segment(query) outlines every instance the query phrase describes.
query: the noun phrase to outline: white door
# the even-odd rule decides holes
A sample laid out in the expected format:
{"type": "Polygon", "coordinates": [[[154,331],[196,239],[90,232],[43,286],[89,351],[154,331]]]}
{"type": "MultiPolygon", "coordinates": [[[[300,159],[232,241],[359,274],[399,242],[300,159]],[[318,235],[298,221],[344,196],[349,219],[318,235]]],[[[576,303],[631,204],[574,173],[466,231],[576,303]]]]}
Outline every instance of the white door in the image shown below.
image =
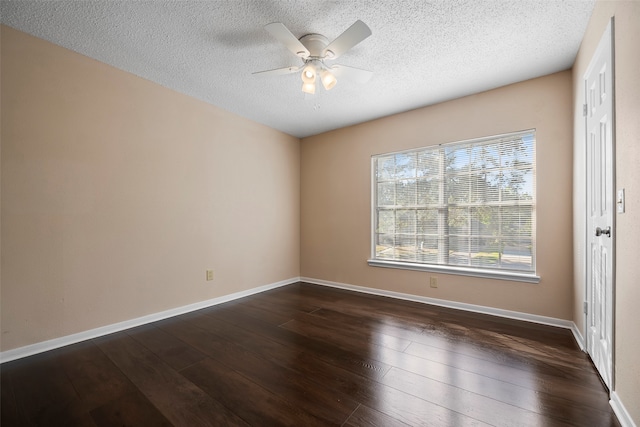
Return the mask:
{"type": "Polygon", "coordinates": [[[606,385],[611,389],[613,368],[613,309],[615,216],[614,211],[614,172],[613,63],[612,59],[613,47],[613,19],[607,27],[584,77],[585,87],[587,200],[587,285],[586,289],[587,307],[587,350],[606,385]]]}

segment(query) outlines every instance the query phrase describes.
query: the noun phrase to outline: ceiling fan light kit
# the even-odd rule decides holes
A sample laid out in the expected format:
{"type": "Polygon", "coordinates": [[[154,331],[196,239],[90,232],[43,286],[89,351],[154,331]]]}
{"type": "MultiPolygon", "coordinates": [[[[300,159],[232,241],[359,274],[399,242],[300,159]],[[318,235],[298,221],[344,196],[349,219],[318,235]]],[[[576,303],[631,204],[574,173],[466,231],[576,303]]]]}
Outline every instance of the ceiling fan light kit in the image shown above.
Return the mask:
{"type": "Polygon", "coordinates": [[[339,65],[327,66],[324,61],[335,59],[371,35],[371,31],[367,25],[358,20],[332,42],[330,44],[326,37],[320,34],[307,34],[298,39],[281,23],[272,23],[265,26],[266,30],[275,38],[285,45],[291,52],[302,59],[303,63],[301,67],[292,66],[253,73],[264,75],[276,75],[294,73],[301,70],[302,91],[308,94],[315,94],[316,82],[318,75],[325,90],[330,90],[336,85],[338,80],[337,75],[362,83],[366,82],[371,77],[372,72],[356,68],[339,65]]]}
{"type": "Polygon", "coordinates": [[[315,88],[316,80],[319,74],[323,86],[327,91],[333,88],[337,83],[337,79],[333,73],[327,69],[323,62],[316,59],[308,60],[301,74],[301,79],[303,82],[303,92],[311,94],[315,92],[315,89],[311,93],[310,88],[312,84],[315,88]]]}

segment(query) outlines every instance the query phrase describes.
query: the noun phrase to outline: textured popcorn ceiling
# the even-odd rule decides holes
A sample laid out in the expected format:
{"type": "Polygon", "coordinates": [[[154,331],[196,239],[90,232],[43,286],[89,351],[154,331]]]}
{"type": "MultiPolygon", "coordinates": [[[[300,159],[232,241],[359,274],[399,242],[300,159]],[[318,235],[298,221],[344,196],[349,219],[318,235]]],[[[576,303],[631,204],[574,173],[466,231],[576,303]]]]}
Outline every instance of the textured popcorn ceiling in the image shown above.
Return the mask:
{"type": "Polygon", "coordinates": [[[472,0],[314,1],[234,0],[202,1],[3,1],[0,7],[2,23],[44,39],[295,136],[304,137],[567,69],[572,65],[596,0],[472,0]],[[320,33],[332,40],[359,18],[372,29],[373,35],[334,62],[374,71],[373,78],[364,85],[341,80],[329,93],[320,87],[314,96],[302,96],[300,75],[252,76],[251,72],[301,64],[299,60],[262,28],[266,23],[283,22],[297,38],[307,33],[320,33]]]}

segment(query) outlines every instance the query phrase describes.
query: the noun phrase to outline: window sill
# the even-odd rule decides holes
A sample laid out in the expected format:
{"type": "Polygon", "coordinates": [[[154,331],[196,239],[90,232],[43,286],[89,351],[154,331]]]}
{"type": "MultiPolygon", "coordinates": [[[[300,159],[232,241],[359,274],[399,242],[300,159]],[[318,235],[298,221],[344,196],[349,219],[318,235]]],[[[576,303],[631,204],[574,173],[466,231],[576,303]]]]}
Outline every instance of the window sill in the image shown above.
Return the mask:
{"type": "Polygon", "coordinates": [[[387,260],[371,259],[367,261],[369,266],[376,267],[392,268],[410,270],[424,271],[467,276],[482,278],[488,278],[492,279],[516,281],[530,283],[540,283],[540,277],[532,273],[522,273],[509,271],[478,269],[470,267],[462,267],[425,264],[387,260]]]}

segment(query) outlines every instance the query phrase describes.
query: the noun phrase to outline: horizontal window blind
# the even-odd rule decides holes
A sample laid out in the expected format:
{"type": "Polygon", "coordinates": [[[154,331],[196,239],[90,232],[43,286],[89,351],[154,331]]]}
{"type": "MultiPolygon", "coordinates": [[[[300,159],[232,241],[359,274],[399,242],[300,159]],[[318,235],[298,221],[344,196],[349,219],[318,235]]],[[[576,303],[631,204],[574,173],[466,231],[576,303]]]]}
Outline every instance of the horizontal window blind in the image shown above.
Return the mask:
{"type": "Polygon", "coordinates": [[[535,272],[535,131],[524,131],[511,134],[373,156],[373,259],[419,263],[535,272]]]}

